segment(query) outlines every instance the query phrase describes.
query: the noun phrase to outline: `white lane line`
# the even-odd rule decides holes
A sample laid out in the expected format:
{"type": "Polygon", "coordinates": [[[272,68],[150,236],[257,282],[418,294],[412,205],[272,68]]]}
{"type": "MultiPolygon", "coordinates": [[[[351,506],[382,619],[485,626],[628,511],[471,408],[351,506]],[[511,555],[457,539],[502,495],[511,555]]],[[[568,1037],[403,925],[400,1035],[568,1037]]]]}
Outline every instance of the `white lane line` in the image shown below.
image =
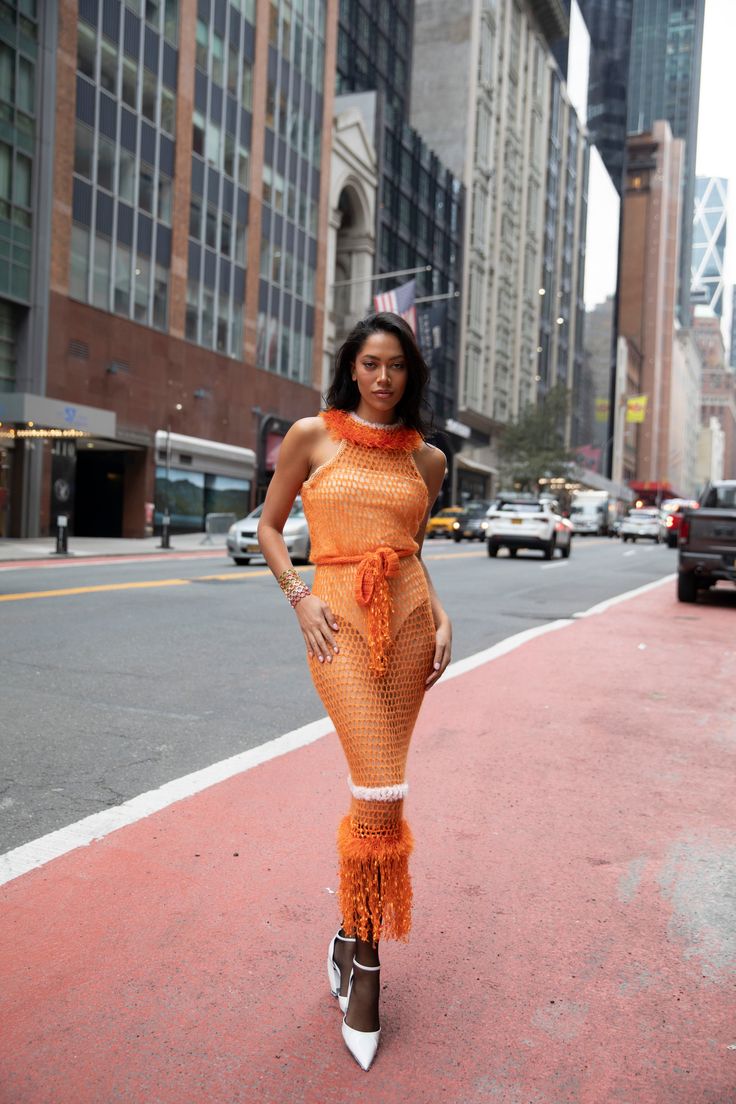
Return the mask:
{"type": "Polygon", "coordinates": [[[556,562],[543,564],[541,568],[542,570],[546,570],[563,567],[569,567],[569,560],[561,560],[556,562]]]}
{"type": "Polygon", "coordinates": [[[630,599],[637,597],[657,588],[675,582],[677,574],[669,574],[664,577],[603,601],[584,611],[572,614],[574,620],[604,613],[612,607],[630,599]]]}
{"type": "Polygon", "coordinates": [[[623,557],[627,557],[636,555],[636,551],[634,550],[629,550],[624,552],[623,553],[623,557]]]}
{"type": "MultiPolygon", "coordinates": [[[[103,838],[111,833],[245,771],[321,739],[333,731],[332,721],[324,717],[244,752],[172,781],[129,800],[118,806],[103,810],[0,855],[0,886],[73,850],[103,838]]],[[[576,619],[601,613],[615,605],[672,581],[676,576],[669,576],[613,597],[567,619],[561,619],[516,633],[491,647],[450,665],[443,677],[443,683],[467,673],[480,666],[506,655],[536,638],[572,625],[576,619]]]]}

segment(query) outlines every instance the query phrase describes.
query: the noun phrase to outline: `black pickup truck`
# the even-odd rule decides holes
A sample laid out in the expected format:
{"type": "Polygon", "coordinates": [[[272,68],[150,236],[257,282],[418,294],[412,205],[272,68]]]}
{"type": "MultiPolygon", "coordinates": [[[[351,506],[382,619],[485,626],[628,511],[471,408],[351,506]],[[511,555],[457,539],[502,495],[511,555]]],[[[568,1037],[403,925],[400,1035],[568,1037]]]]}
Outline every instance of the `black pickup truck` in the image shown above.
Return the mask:
{"type": "Polygon", "coordinates": [[[715,482],[707,488],[701,498],[699,508],[687,511],[680,526],[677,591],[678,599],[683,602],[696,602],[698,589],[709,589],[720,579],[736,583],[736,480],[715,482]]]}

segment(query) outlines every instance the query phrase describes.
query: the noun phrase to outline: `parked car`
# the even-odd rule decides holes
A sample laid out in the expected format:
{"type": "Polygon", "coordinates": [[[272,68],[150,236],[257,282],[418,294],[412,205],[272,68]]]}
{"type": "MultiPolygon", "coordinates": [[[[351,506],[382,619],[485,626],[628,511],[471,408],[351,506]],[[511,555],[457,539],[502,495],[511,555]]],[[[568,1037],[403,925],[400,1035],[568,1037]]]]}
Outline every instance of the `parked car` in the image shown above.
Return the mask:
{"type": "Polygon", "coordinates": [[[453,523],[463,512],[463,508],[459,506],[451,506],[440,510],[428,520],[425,536],[429,539],[440,536],[445,538],[453,535],[453,523]]]}
{"type": "Polygon", "coordinates": [[[488,511],[486,535],[488,555],[495,558],[500,547],[507,547],[512,558],[521,549],[534,549],[542,551],[546,559],[551,559],[558,548],[564,559],[570,556],[573,531],[573,524],[561,515],[549,501],[525,497],[510,499],[501,499],[488,511]]]}
{"type": "MultiPolygon", "coordinates": [[[[261,555],[257,534],[257,525],[263,509],[262,503],[247,516],[233,524],[228,531],[226,543],[228,552],[237,565],[248,565],[252,557],[261,555]]],[[[301,500],[297,497],[284,526],[283,535],[290,557],[294,563],[309,563],[310,540],[308,527],[301,500]]]]}
{"type": "Polygon", "coordinates": [[[680,524],[678,566],[677,596],[680,602],[696,602],[698,590],[712,588],[720,579],[736,584],[736,480],[718,481],[708,488],[701,497],[698,509],[689,510],[684,513],[680,524]]]}
{"type": "Polygon", "coordinates": [[[472,540],[477,539],[481,541],[485,539],[488,525],[487,514],[492,502],[488,500],[471,501],[465,505],[464,510],[453,523],[453,539],[457,542],[467,539],[472,540]]]}
{"type": "Polygon", "coordinates": [[[696,500],[684,499],[670,499],[662,502],[662,539],[666,541],[670,548],[676,548],[678,544],[679,533],[682,519],[686,510],[697,509],[699,504],[696,500]]]}
{"type": "Polygon", "coordinates": [[[639,507],[631,510],[621,523],[620,535],[624,543],[630,541],[635,542],[639,539],[651,539],[657,543],[661,542],[662,527],[660,512],[656,507],[639,507]]]}

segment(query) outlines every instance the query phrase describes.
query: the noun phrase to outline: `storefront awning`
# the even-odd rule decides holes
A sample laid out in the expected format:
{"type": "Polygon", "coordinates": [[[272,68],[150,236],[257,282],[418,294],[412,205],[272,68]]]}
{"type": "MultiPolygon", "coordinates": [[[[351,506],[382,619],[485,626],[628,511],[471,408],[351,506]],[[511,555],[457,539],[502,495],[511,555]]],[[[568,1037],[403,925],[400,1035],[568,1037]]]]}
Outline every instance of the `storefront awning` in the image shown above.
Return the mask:
{"type": "Polygon", "coordinates": [[[83,435],[114,439],[116,432],[116,414],[111,411],[24,392],[0,394],[0,422],[39,431],[46,429],[60,431],[60,436],[66,431],[75,436],[83,435]]]}
{"type": "Polygon", "coordinates": [[[455,464],[460,466],[468,470],[478,472],[489,476],[497,475],[497,470],[480,462],[468,459],[461,454],[456,454],[455,458],[455,464]]]}
{"type": "Polygon", "coordinates": [[[187,467],[193,470],[203,470],[250,479],[254,477],[256,458],[254,450],[215,441],[157,429],[155,436],[156,451],[160,461],[168,454],[171,465],[177,467],[187,467]]]}

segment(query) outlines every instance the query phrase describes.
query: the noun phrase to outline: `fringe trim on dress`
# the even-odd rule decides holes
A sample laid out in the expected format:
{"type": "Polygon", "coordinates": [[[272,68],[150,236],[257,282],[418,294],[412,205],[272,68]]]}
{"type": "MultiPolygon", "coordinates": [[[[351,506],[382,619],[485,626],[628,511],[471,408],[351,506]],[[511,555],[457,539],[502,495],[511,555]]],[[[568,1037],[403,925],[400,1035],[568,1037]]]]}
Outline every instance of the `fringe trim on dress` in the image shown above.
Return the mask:
{"type": "Polygon", "coordinates": [[[407,940],[411,926],[412,889],[407,860],[413,849],[413,837],[407,822],[402,818],[395,834],[360,836],[353,833],[351,816],[345,816],[338,829],[339,876],[338,900],[342,915],[344,934],[377,944],[380,939],[407,940]]]}
{"type": "Polygon", "coordinates": [[[334,407],[320,413],[333,439],[345,439],[352,443],[366,447],[411,452],[418,450],[422,445],[423,439],[420,433],[407,427],[372,425],[361,420],[356,420],[349,412],[334,407]]]}

